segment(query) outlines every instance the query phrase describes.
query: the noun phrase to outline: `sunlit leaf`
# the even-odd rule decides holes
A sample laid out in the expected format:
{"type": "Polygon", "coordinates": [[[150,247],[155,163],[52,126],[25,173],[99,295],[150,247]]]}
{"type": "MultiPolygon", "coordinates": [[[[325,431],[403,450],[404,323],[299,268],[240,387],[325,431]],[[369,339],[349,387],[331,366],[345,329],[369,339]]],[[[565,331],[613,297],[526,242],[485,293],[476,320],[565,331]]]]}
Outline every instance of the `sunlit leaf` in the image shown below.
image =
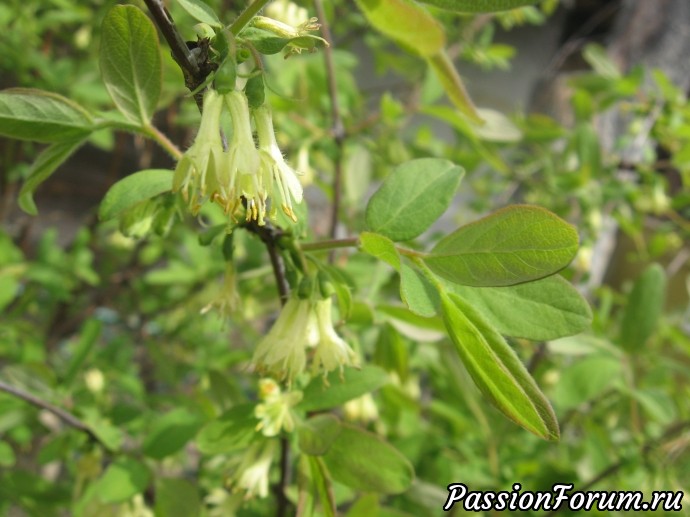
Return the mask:
{"type": "Polygon", "coordinates": [[[138,8],[130,5],[117,5],[110,10],[104,19],[102,26],[100,63],[102,75],[108,92],[120,111],[129,119],[142,125],[147,125],[154,113],[161,93],[162,71],[157,32],[151,20],[138,8]]]}
{"type": "Polygon", "coordinates": [[[444,320],[449,334],[463,363],[477,386],[482,392],[499,410],[516,423],[536,435],[548,440],[557,440],[559,436],[559,427],[551,406],[523,364],[501,335],[489,324],[483,318],[479,312],[457,295],[441,293],[444,320]]]}

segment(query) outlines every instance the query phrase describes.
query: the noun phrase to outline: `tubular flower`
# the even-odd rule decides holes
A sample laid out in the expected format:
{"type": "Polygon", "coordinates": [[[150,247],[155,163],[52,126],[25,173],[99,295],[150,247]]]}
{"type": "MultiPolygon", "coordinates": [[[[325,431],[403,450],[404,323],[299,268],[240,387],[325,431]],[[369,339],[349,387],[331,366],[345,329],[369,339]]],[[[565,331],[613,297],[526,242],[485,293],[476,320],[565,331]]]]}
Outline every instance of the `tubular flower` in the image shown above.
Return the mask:
{"type": "Polygon", "coordinates": [[[245,499],[249,499],[258,496],[262,498],[266,497],[268,493],[270,466],[277,451],[278,445],[274,439],[269,441],[256,442],[251,445],[243,455],[239,465],[235,471],[236,473],[231,482],[236,490],[245,490],[245,499]]]}
{"type": "Polygon", "coordinates": [[[253,114],[258,136],[261,174],[272,201],[272,213],[279,204],[286,215],[296,223],[297,219],[293,210],[293,201],[298,204],[302,201],[303,195],[302,187],[295,172],[285,161],[276,140],[273,126],[271,110],[265,105],[253,110],[253,114]]]}
{"type": "Polygon", "coordinates": [[[292,297],[282,309],[278,318],[269,332],[259,343],[254,354],[252,362],[259,371],[269,373],[282,380],[292,381],[304,370],[306,363],[306,348],[316,346],[319,339],[319,332],[317,320],[310,300],[292,297]]]}
{"type": "Polygon", "coordinates": [[[213,195],[217,188],[217,170],[221,165],[223,150],[220,134],[220,118],[223,106],[223,99],[216,91],[209,89],[204,96],[202,116],[198,133],[193,144],[178,162],[173,179],[173,192],[181,191],[184,199],[193,214],[197,213],[208,195],[213,195]]]}
{"type": "Polygon", "coordinates": [[[254,414],[260,421],[256,428],[257,431],[261,430],[264,435],[269,437],[278,435],[282,429],[290,433],[294,428],[294,419],[290,409],[302,400],[302,392],[298,391],[290,391],[286,393],[282,393],[278,384],[273,379],[262,379],[259,383],[259,393],[262,403],[258,404],[255,409],[254,414]]]}
{"type": "Polygon", "coordinates": [[[259,155],[253,140],[249,114],[248,102],[244,93],[239,91],[231,91],[223,96],[226,105],[229,109],[233,125],[233,132],[227,153],[223,155],[223,166],[219,168],[218,181],[218,192],[213,198],[224,210],[226,214],[233,214],[241,202],[241,197],[246,198],[246,221],[257,220],[259,224],[263,226],[266,209],[266,199],[267,195],[259,171],[259,155]]]}
{"type": "Polygon", "coordinates": [[[338,368],[342,371],[344,366],[357,366],[356,355],[346,342],[335,332],[332,320],[332,301],[330,297],[316,301],[294,297],[289,300],[282,310],[277,320],[269,332],[258,345],[252,361],[258,371],[270,373],[279,379],[291,382],[305,369],[308,348],[314,348],[312,367],[312,373],[322,372],[324,376],[329,372],[338,368]]]}
{"type": "Polygon", "coordinates": [[[329,372],[339,367],[342,376],[343,366],[357,366],[357,358],[354,352],[349,346],[336,332],[333,326],[332,315],[332,299],[329,297],[314,302],[314,309],[318,323],[319,339],[313,359],[312,368],[313,374],[321,370],[324,376],[329,372]]]}

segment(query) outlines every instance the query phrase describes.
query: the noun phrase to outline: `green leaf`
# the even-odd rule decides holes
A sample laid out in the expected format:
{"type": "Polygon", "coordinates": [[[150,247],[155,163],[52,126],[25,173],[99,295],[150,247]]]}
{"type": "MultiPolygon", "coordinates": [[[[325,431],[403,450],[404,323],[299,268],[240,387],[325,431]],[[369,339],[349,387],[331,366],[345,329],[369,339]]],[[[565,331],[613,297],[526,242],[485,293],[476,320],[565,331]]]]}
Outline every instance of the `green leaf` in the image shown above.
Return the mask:
{"type": "Polygon", "coordinates": [[[108,468],[102,477],[98,482],[98,493],[102,502],[107,503],[116,503],[128,500],[135,495],[142,492],[147,486],[150,478],[150,473],[145,465],[131,458],[122,457],[115,460],[108,468]]]}
{"type": "Polygon", "coordinates": [[[655,263],[647,267],[640,277],[636,280],[623,316],[621,332],[621,344],[624,349],[630,352],[641,351],[648,339],[653,335],[665,304],[667,279],[664,270],[660,265],[655,263]]]}
{"type": "Polygon", "coordinates": [[[496,330],[488,324],[472,306],[455,294],[441,292],[444,321],[449,334],[466,368],[477,386],[492,403],[511,420],[538,436],[548,440],[557,440],[559,436],[558,424],[550,404],[513,350],[496,330]]]}
{"type": "Polygon", "coordinates": [[[48,143],[70,141],[87,136],[93,129],[92,117],[79,105],[57,94],[33,89],[15,88],[0,91],[0,136],[4,136],[17,139],[48,143]]]}
{"type": "Polygon", "coordinates": [[[454,65],[445,50],[441,49],[438,53],[427,57],[428,63],[437,75],[444,90],[454,105],[470,120],[481,125],[483,121],[467,92],[463,82],[454,65]]]}
{"type": "Polygon", "coordinates": [[[542,0],[419,0],[420,2],[444,9],[461,12],[474,13],[484,13],[510,10],[529,5],[533,5],[538,3],[542,0]]]}
{"type": "Polygon", "coordinates": [[[464,226],[439,241],[429,254],[422,257],[427,266],[440,277],[457,284],[479,287],[490,287],[512,285],[549,276],[566,267],[574,257],[578,247],[578,236],[574,227],[543,208],[525,205],[517,205],[502,209],[473,223],[464,226]]]}
{"type": "Polygon", "coordinates": [[[175,453],[182,449],[194,436],[201,426],[201,420],[199,416],[183,408],[178,408],[167,413],[154,421],[150,429],[147,433],[142,445],[142,452],[147,456],[158,460],[175,453]]]}
{"type": "Polygon", "coordinates": [[[201,502],[198,488],[190,482],[183,479],[165,478],[160,478],[156,480],[155,517],[195,517],[199,515],[201,510],[201,502]]]}
{"type": "Polygon", "coordinates": [[[32,165],[29,174],[20,191],[18,201],[19,206],[27,213],[31,215],[37,215],[38,211],[33,196],[36,189],[54,173],[57,168],[61,165],[79,148],[85,143],[85,140],[56,143],[43,150],[32,165]]]}
{"type": "Polygon", "coordinates": [[[437,290],[429,281],[418,269],[414,268],[403,262],[400,269],[400,293],[401,299],[413,313],[417,314],[424,317],[432,317],[436,314],[439,303],[439,298],[437,290]]]}
{"type": "Polygon", "coordinates": [[[394,241],[401,241],[415,238],[426,230],[447,210],[464,175],[464,170],[447,160],[432,158],[423,158],[410,161],[396,167],[370,199],[366,209],[366,223],[370,230],[388,237],[394,241]]]}
{"type": "Polygon", "coordinates": [[[341,432],[340,422],[336,416],[329,414],[323,414],[312,417],[305,421],[297,427],[298,440],[300,451],[306,454],[314,456],[319,456],[324,455],[341,432]]]}
{"type": "Polygon", "coordinates": [[[389,494],[401,493],[409,487],[414,477],[414,469],[407,459],[397,450],[378,436],[343,423],[340,434],[323,458],[334,480],[344,484],[356,490],[389,494]]]}
{"type": "Polygon", "coordinates": [[[158,38],[155,27],[148,17],[138,8],[128,5],[119,5],[112,8],[105,17],[102,26],[100,61],[101,71],[106,88],[117,107],[127,118],[144,126],[148,125],[155,110],[161,92],[162,72],[158,38]]]}
{"type": "Polygon", "coordinates": [[[339,370],[329,373],[326,384],[321,377],[316,377],[308,384],[303,392],[303,398],[297,407],[305,412],[323,410],[332,408],[377,389],[387,383],[388,379],[386,372],[375,366],[366,366],[361,369],[347,368],[344,372],[341,380],[339,370]]]}
{"type": "Polygon", "coordinates": [[[433,18],[426,9],[409,0],[357,0],[358,5],[370,23],[383,34],[407,49],[424,57],[433,55],[440,51],[445,45],[445,34],[440,23],[433,18]]]}
{"type": "Polygon", "coordinates": [[[177,0],[178,4],[189,14],[195,19],[216,28],[222,28],[223,24],[219,19],[214,10],[208,5],[201,0],[177,0]]]}
{"type": "Polygon", "coordinates": [[[315,456],[304,455],[308,464],[311,476],[313,490],[311,491],[318,493],[324,515],[324,517],[336,517],[336,503],[330,474],[322,458],[315,456]]]}
{"type": "Polygon", "coordinates": [[[259,422],[254,415],[255,404],[241,404],[224,413],[218,418],[205,425],[198,434],[196,442],[201,452],[208,455],[223,454],[244,448],[248,445],[255,434],[255,428],[259,422]]]}
{"type": "Polygon", "coordinates": [[[365,252],[372,256],[385,262],[398,271],[400,268],[400,257],[394,243],[388,237],[370,232],[362,232],[359,237],[359,246],[360,250],[365,252]]]}
{"type": "Polygon", "coordinates": [[[576,334],[586,329],[591,324],[592,314],[589,305],[574,287],[562,277],[556,275],[536,281],[505,287],[489,288],[477,288],[461,286],[452,289],[475,309],[499,332],[504,335],[529,339],[537,341],[550,340],[576,334]]]}
{"type": "Polygon", "coordinates": [[[171,190],[172,184],[173,171],[166,169],[147,169],[132,174],[115,183],[108,191],[102,201],[99,208],[99,218],[104,221],[117,217],[140,202],[171,190]]]}

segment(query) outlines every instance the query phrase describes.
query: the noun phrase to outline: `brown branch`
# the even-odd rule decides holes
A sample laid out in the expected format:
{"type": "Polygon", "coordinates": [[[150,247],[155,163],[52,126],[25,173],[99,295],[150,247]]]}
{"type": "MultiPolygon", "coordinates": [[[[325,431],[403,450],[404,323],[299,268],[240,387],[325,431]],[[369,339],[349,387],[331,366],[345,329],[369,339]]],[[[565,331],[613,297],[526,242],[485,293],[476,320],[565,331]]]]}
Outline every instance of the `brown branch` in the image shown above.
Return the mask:
{"type": "Polygon", "coordinates": [[[73,428],[85,433],[94,441],[102,445],[104,445],[94,433],[90,427],[73,415],[68,412],[18,388],[1,381],[0,382],[0,390],[20,399],[40,409],[46,410],[56,416],[65,423],[73,428]]]}

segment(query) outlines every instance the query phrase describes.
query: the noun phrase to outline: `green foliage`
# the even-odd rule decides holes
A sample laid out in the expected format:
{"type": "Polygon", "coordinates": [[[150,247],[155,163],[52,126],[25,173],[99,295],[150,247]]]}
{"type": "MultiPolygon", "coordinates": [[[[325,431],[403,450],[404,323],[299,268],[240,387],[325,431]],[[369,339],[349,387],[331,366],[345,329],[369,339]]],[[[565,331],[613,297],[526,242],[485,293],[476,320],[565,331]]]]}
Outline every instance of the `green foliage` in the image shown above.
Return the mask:
{"type": "Polygon", "coordinates": [[[371,231],[382,234],[394,241],[401,241],[414,239],[423,233],[448,209],[465,171],[448,161],[428,158],[407,162],[396,168],[372,197],[367,205],[366,214],[366,223],[371,231]]]}
{"type": "Polygon", "coordinates": [[[464,226],[440,240],[423,259],[426,265],[436,274],[454,283],[478,287],[507,286],[539,279],[555,273],[567,266],[573,259],[578,247],[578,237],[575,229],[553,214],[541,208],[528,206],[513,206],[501,210],[476,222],[464,226]]]}
{"type": "Polygon", "coordinates": [[[139,9],[133,6],[115,6],[103,20],[100,66],[104,82],[109,94],[120,111],[131,121],[144,125],[148,124],[156,108],[161,92],[161,61],[156,30],[149,18],[139,9]]]}

